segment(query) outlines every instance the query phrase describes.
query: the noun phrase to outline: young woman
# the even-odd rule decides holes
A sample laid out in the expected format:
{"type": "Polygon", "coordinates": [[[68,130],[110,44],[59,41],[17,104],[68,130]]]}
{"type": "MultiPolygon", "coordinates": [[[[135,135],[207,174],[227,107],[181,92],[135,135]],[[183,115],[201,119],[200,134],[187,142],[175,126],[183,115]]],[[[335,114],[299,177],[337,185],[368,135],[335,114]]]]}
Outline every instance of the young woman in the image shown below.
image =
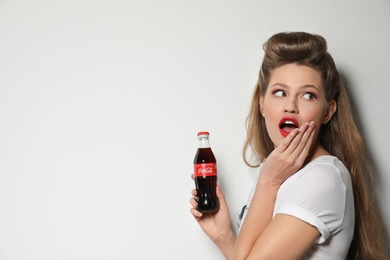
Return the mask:
{"type": "Polygon", "coordinates": [[[251,109],[247,121],[248,133],[244,148],[244,160],[251,167],[261,166],[259,174],[246,206],[241,213],[241,224],[237,239],[230,226],[228,207],[219,186],[217,186],[217,194],[220,200],[220,209],[216,214],[203,216],[196,209],[196,190],[192,191],[191,212],[203,230],[220,249],[227,259],[384,259],[384,244],[380,221],[374,205],[370,188],[371,172],[365,153],[365,148],[355,122],[345,88],[331,56],[327,51],[327,44],[323,37],[302,32],[275,34],[264,45],[265,54],[254,93],[251,109]],[[246,158],[250,149],[259,161],[252,164],[246,158]]]}

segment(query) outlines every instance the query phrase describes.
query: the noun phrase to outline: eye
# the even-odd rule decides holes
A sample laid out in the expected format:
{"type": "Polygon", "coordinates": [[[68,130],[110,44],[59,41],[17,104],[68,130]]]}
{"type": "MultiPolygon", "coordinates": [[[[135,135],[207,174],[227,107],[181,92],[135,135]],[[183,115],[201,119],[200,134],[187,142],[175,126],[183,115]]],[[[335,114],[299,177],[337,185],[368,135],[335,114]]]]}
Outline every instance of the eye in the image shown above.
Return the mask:
{"type": "Polygon", "coordinates": [[[282,90],[277,90],[273,92],[273,95],[278,96],[276,97],[281,97],[286,96],[284,91],[282,90]]]}
{"type": "Polygon", "coordinates": [[[315,95],[313,93],[307,92],[309,93],[304,93],[302,97],[305,99],[310,100],[315,99],[315,95]]]}

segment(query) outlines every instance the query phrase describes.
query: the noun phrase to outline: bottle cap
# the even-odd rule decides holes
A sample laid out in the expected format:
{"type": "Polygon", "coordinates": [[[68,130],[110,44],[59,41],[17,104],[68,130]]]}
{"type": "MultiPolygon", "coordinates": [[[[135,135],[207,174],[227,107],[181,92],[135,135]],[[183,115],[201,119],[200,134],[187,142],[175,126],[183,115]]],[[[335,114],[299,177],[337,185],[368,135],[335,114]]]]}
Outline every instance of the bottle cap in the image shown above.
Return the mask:
{"type": "Polygon", "coordinates": [[[201,131],[203,132],[198,132],[198,136],[201,135],[209,135],[209,132],[205,131],[201,131]]]}

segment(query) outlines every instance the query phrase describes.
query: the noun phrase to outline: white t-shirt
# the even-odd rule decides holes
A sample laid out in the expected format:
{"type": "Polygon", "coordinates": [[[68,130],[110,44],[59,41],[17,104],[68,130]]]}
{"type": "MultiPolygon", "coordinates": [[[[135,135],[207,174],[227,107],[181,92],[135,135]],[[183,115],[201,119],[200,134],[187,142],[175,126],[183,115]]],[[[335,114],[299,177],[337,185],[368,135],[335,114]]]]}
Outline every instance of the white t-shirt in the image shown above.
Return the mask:
{"type": "MultiPolygon", "coordinates": [[[[321,234],[319,238],[302,259],[345,259],[353,236],[355,219],[353,191],[349,172],[343,164],[334,156],[327,155],[318,157],[285,181],[281,186],[277,194],[273,216],[277,214],[288,214],[304,221],[316,227],[321,234]]],[[[247,204],[237,216],[239,226],[244,221],[256,187],[257,177],[254,186],[249,196],[247,204]]]]}

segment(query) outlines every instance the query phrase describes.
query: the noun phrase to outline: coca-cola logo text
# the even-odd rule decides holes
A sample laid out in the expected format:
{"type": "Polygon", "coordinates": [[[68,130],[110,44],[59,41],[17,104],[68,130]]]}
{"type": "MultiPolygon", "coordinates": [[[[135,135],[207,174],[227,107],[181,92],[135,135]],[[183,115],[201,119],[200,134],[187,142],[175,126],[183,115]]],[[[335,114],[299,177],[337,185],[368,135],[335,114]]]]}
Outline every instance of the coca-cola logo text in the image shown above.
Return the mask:
{"type": "Polygon", "coordinates": [[[213,172],[213,168],[209,167],[211,168],[199,168],[198,170],[198,174],[212,174],[213,172]]]}
{"type": "Polygon", "coordinates": [[[216,164],[214,163],[203,163],[201,164],[195,164],[194,167],[194,172],[196,176],[216,176],[217,174],[216,164]]]}

